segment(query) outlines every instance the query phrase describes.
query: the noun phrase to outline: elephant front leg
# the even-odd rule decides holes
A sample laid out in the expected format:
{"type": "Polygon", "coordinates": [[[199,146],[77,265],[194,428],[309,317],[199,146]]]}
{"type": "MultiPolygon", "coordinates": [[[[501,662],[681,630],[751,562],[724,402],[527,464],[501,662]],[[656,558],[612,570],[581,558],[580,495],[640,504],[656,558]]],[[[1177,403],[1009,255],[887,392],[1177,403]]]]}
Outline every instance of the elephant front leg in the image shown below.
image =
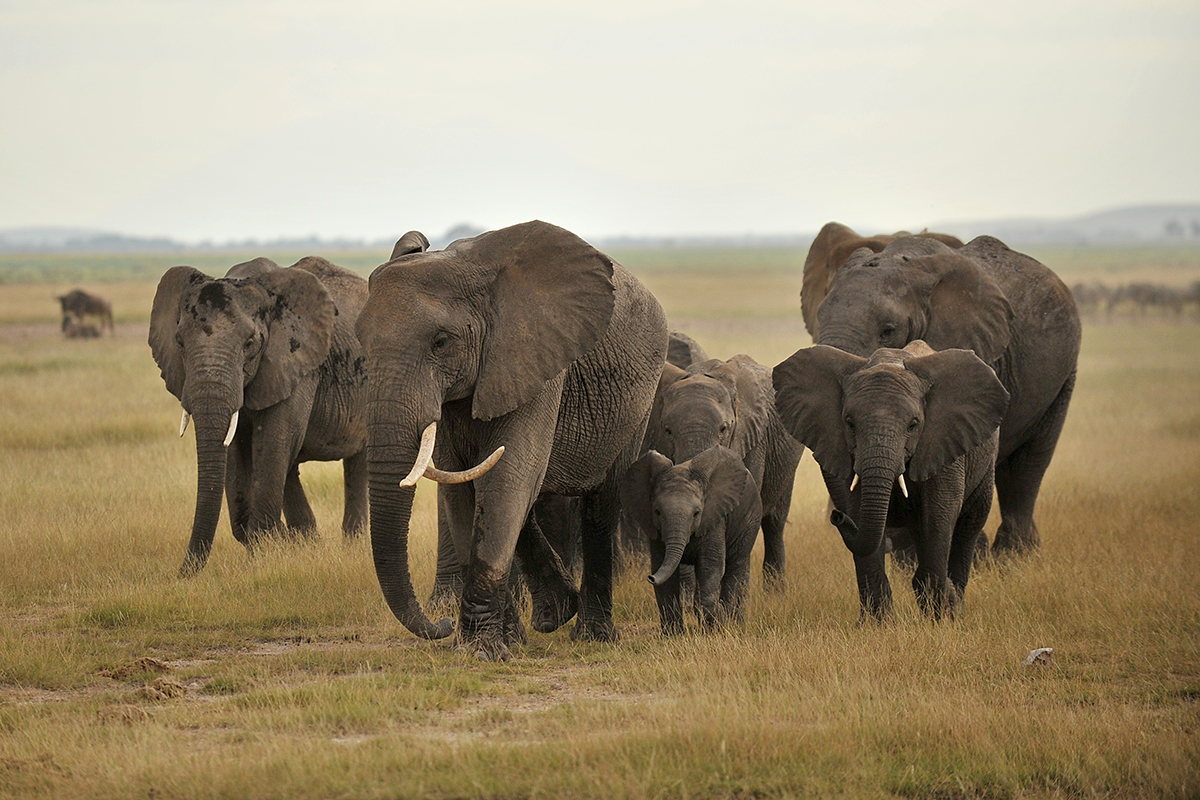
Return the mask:
{"type": "Polygon", "coordinates": [[[614,482],[579,498],[583,528],[582,542],[583,568],[578,619],[571,635],[573,640],[616,641],[619,635],[612,618],[613,565],[612,541],[617,523],[618,507],[616,483],[614,482]]]}
{"type": "Polygon", "coordinates": [[[357,537],[366,529],[368,522],[368,476],[365,450],[343,460],[344,498],[344,509],[342,527],[344,537],[349,538],[357,537]]]}
{"type": "Polygon", "coordinates": [[[886,574],[884,560],[884,549],[882,544],[876,552],[868,556],[854,559],[862,619],[872,619],[881,622],[889,616],[892,608],[892,591],[886,574]]]}
{"type": "Polygon", "coordinates": [[[726,563],[726,555],[724,531],[709,535],[703,544],[696,565],[697,600],[696,611],[701,628],[706,631],[712,631],[724,622],[720,599],[726,563]]]}
{"type": "MultiPolygon", "coordinates": [[[[465,509],[474,506],[473,494],[468,484],[459,486],[437,485],[437,515],[438,535],[437,566],[434,584],[426,605],[432,612],[449,614],[456,609],[464,587],[464,569],[459,557],[453,533],[453,518],[454,510],[450,503],[455,502],[455,492],[460,494],[456,502],[465,509]]],[[[463,513],[463,518],[458,524],[470,529],[470,516],[463,513]]]]}
{"type": "MultiPolygon", "coordinates": [[[[678,635],[684,633],[684,624],[681,598],[682,588],[679,568],[665,582],[654,587],[655,595],[660,615],[660,625],[663,636],[678,635]]],[[[650,542],[650,549],[651,574],[657,572],[665,558],[665,546],[661,539],[650,542]]]]}
{"type": "Polygon", "coordinates": [[[784,542],[784,531],[787,511],[781,515],[773,513],[765,514],[761,519],[764,547],[763,574],[765,587],[768,591],[779,592],[785,589],[786,564],[784,542]]]}
{"type": "Polygon", "coordinates": [[[246,421],[240,424],[238,433],[226,452],[226,481],[225,492],[230,515],[231,530],[236,540],[244,545],[248,545],[248,528],[250,521],[250,500],[252,468],[249,435],[250,422],[246,421]],[[243,435],[242,424],[246,427],[243,435]]]}

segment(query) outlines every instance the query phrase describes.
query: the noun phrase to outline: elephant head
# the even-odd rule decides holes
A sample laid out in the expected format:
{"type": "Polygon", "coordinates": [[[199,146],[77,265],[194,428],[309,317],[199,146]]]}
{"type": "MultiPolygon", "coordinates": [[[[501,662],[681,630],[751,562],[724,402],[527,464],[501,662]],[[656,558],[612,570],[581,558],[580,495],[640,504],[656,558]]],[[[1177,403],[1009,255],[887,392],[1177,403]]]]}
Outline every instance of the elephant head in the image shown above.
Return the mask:
{"type": "Polygon", "coordinates": [[[930,238],[907,237],[896,240],[877,254],[865,249],[857,250],[834,277],[828,293],[817,311],[819,326],[818,341],[866,358],[879,348],[898,348],[920,338],[936,351],[954,348],[973,350],[985,363],[994,364],[1010,344],[1013,310],[999,285],[977,262],[930,238]]]}
{"type": "Polygon", "coordinates": [[[725,447],[715,446],[678,465],[674,465],[667,457],[653,450],[642,456],[627,472],[621,488],[622,513],[632,520],[639,533],[652,542],[661,542],[665,550],[664,560],[648,579],[652,585],[661,586],[674,574],[687,550],[707,535],[725,535],[721,522],[741,500],[751,477],[738,455],[725,447]]]}
{"type": "MultiPolygon", "coordinates": [[[[371,538],[376,571],[386,600],[395,615],[414,635],[440,639],[453,632],[452,620],[429,621],[414,593],[406,554],[415,478],[429,473],[438,424],[449,406],[456,420],[499,421],[546,392],[573,362],[587,354],[606,331],[614,309],[613,261],[573,234],[545,222],[535,221],[457,241],[442,251],[403,254],[376,269],[370,279],[370,294],[355,328],[367,358],[368,386],[367,421],[371,538]]],[[[509,462],[521,464],[522,442],[506,442],[509,462]]],[[[552,436],[554,419],[545,421],[552,436]]]]}
{"type": "Polygon", "coordinates": [[[845,525],[840,511],[835,509],[833,523],[839,527],[848,548],[859,558],[876,553],[882,541],[890,501],[895,484],[907,496],[906,475],[920,484],[991,437],[998,428],[1010,397],[992,369],[973,353],[965,350],[932,351],[924,342],[915,341],[903,349],[878,349],[869,360],[822,344],[799,351],[775,368],[776,403],[785,427],[811,451],[825,473],[840,481],[861,480],[858,525],[845,525]]]}
{"type": "Polygon", "coordinates": [[[336,310],[327,290],[311,273],[281,268],[264,258],[234,266],[226,278],[214,279],[189,266],[172,267],[161,278],[152,307],[149,343],[168,390],[183,406],[182,436],[190,417],[195,420],[198,467],[197,503],[188,553],[181,570],[185,575],[204,566],[219,518],[225,479],[226,449],[236,429],[239,409],[262,410],[287,398],[301,380],[327,358],[336,310]]]}
{"type": "Polygon", "coordinates": [[[727,447],[742,458],[759,446],[767,430],[774,400],[770,372],[748,356],[740,354],[726,361],[711,359],[682,370],[668,364],[664,369],[652,418],[655,427],[651,445],[673,461],[685,461],[716,445],[727,447]]]}
{"type": "MultiPolygon", "coordinates": [[[[823,227],[811,245],[805,261],[801,294],[802,315],[808,331],[816,341],[819,335],[818,308],[829,291],[834,276],[847,262],[852,254],[862,247],[876,254],[898,239],[913,235],[904,230],[894,234],[863,237],[845,225],[832,221],[823,227]]],[[[923,231],[915,236],[938,241],[954,249],[962,248],[963,242],[956,237],[946,234],[923,231]]]]}

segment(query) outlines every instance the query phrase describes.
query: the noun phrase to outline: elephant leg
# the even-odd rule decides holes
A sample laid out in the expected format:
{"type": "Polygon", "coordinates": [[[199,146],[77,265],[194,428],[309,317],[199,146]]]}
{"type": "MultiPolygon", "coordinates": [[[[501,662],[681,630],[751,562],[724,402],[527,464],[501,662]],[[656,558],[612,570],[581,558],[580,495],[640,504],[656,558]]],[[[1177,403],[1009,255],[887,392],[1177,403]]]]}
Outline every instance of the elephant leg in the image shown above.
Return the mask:
{"type": "Polygon", "coordinates": [[[881,545],[876,552],[869,556],[854,559],[862,619],[870,618],[880,622],[889,616],[892,606],[892,591],[886,574],[884,560],[884,549],[881,545]]]}
{"type": "Polygon", "coordinates": [[[351,538],[357,537],[366,529],[368,522],[368,476],[365,450],[343,460],[344,496],[344,510],[342,528],[344,537],[351,538]]]}
{"type": "Polygon", "coordinates": [[[712,631],[723,622],[720,602],[725,566],[726,551],[724,531],[709,531],[706,537],[697,561],[695,573],[697,587],[696,596],[696,612],[702,630],[712,631]]]}
{"type": "MultiPolygon", "coordinates": [[[[663,637],[684,633],[684,624],[681,600],[681,590],[679,570],[677,569],[664,583],[655,586],[655,595],[660,615],[660,624],[663,637]]],[[[650,543],[649,549],[652,574],[658,570],[665,558],[665,546],[660,539],[650,543]]]]}
{"type": "Polygon", "coordinates": [[[562,562],[557,551],[551,546],[540,527],[538,509],[544,507],[539,499],[521,532],[517,545],[517,555],[524,568],[526,583],[532,599],[532,627],[543,634],[553,632],[574,617],[578,609],[578,595],[572,584],[572,579],[562,562]]]}
{"type": "Polygon", "coordinates": [[[1001,553],[1023,553],[1039,548],[1040,536],[1033,518],[1034,509],[1042,480],[1051,460],[1064,424],[1075,381],[1073,370],[1055,399],[1031,433],[1027,441],[996,465],[995,482],[1002,520],[993,545],[994,550],[1001,553]]]}
{"type": "Polygon", "coordinates": [[[239,431],[231,445],[227,448],[226,485],[226,495],[230,516],[231,529],[236,540],[244,545],[248,544],[248,528],[250,520],[250,490],[252,470],[252,452],[249,439],[250,423],[239,423],[239,431]],[[240,424],[246,424],[244,435],[240,424]]]}
{"type": "Polygon", "coordinates": [[[600,488],[580,497],[580,505],[583,528],[582,545],[583,567],[578,618],[571,635],[573,640],[616,641],[619,636],[612,618],[613,567],[612,542],[618,515],[617,484],[610,480],[600,488]]]}
{"type": "MultiPolygon", "coordinates": [[[[463,569],[453,535],[451,523],[451,511],[447,505],[454,487],[439,484],[437,488],[438,495],[437,510],[438,534],[437,567],[433,588],[426,605],[433,610],[429,613],[449,613],[457,607],[463,588],[463,569]]],[[[463,498],[468,507],[473,504],[473,498],[463,498]]],[[[464,521],[464,525],[469,525],[469,521],[464,521]]]]}
{"type": "MultiPolygon", "coordinates": [[[[787,516],[786,510],[781,514],[773,512],[764,515],[761,520],[764,548],[763,570],[764,586],[768,591],[779,592],[785,588],[786,565],[784,543],[784,532],[787,516]]],[[[790,503],[790,491],[787,503],[790,503]]]]}
{"type": "Polygon", "coordinates": [[[992,482],[988,480],[980,484],[964,502],[950,545],[948,571],[954,595],[949,611],[953,619],[961,609],[972,565],[979,557],[979,541],[987,542],[983,528],[990,513],[992,502],[992,482]]]}
{"type": "Polygon", "coordinates": [[[293,537],[299,536],[310,537],[315,535],[317,526],[316,519],[300,480],[298,464],[293,464],[288,468],[283,491],[283,513],[287,523],[289,535],[293,537]]]}

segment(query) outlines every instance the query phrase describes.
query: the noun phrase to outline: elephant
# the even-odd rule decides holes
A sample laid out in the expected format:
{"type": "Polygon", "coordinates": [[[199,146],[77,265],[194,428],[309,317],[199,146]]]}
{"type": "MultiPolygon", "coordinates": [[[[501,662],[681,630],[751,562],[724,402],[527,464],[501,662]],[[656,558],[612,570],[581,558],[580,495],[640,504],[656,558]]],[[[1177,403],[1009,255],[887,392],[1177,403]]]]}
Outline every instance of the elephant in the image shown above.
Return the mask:
{"type": "Polygon", "coordinates": [[[647,580],[654,586],[663,636],[683,633],[683,622],[679,568],[684,563],[694,566],[696,589],[695,611],[702,629],[711,630],[727,620],[741,622],[749,581],[750,559],[762,515],[761,498],[751,475],[737,454],[718,444],[677,465],[654,449],[643,455],[627,472],[621,487],[622,513],[649,542],[652,573],[647,580]]]}
{"type": "MultiPolygon", "coordinates": [[[[804,264],[801,297],[803,318],[808,331],[816,342],[818,334],[817,309],[827,293],[834,276],[856,250],[864,247],[876,253],[880,252],[894,240],[914,235],[904,230],[890,235],[883,234],[867,237],[861,236],[845,225],[835,222],[830,222],[823,226],[811,245],[804,264]]],[[[963,242],[952,235],[926,231],[915,235],[939,241],[953,249],[962,248],[963,242]]]]}
{"type": "Polygon", "coordinates": [[[953,618],[961,607],[978,539],[991,508],[999,430],[1010,396],[994,371],[970,350],[952,349],[936,352],[919,339],[901,349],[879,348],[867,359],[823,344],[799,350],[773,370],[776,402],[785,426],[811,450],[826,476],[850,483],[848,506],[835,507],[830,517],[854,557],[862,616],[883,619],[891,609],[892,595],[884,567],[884,525],[904,528],[917,545],[917,563],[912,582],[920,607],[936,619],[945,614],[953,618]]]}
{"type": "Polygon", "coordinates": [[[692,365],[686,371],[669,364],[664,366],[647,436],[648,445],[676,463],[686,461],[715,445],[724,445],[742,458],[760,495],[764,544],[764,577],[769,588],[783,588],[785,576],[784,529],[789,512],[796,470],[804,449],[784,428],[776,411],[771,372],[748,355],[740,354],[726,361],[712,359],[692,365]]]}
{"type": "MultiPolygon", "coordinates": [[[[612,620],[612,534],[616,525],[619,479],[637,456],[666,353],[668,335],[665,316],[655,297],[625,269],[569,231],[537,220],[456,241],[441,251],[404,253],[377,268],[369,278],[370,295],[355,328],[365,351],[368,377],[367,426],[371,544],[377,576],[390,611],[417,637],[442,640],[455,631],[454,619],[429,620],[414,594],[407,553],[415,481],[423,475],[439,480],[439,505],[463,573],[456,646],[483,659],[508,660],[525,635],[507,587],[514,558],[519,554],[527,573],[545,574],[547,550],[529,511],[548,495],[580,496],[582,574],[573,639],[612,641],[619,636],[612,620]]],[[[534,622],[544,633],[567,621],[566,614],[534,622]]]]}
{"type": "MultiPolygon", "coordinates": [[[[1033,514],[1039,490],[1065,420],[1075,380],[1081,330],[1078,310],[1069,290],[1050,269],[992,237],[980,236],[957,250],[931,238],[903,237],[891,242],[879,254],[860,247],[836,273],[819,309],[816,342],[867,358],[879,347],[899,348],[919,338],[935,350],[970,349],[994,370],[1012,398],[1000,427],[995,480],[1002,521],[993,541],[999,555],[1029,552],[1041,544],[1033,514]]],[[[836,508],[846,511],[846,486],[827,474],[825,480],[836,508]]]]}
{"type": "Polygon", "coordinates": [[[342,528],[347,537],[358,533],[367,522],[367,490],[364,356],[352,328],[367,298],[367,282],[362,278],[319,257],[307,257],[284,269],[264,257],[233,266],[224,278],[215,279],[189,266],[173,266],[161,278],[152,307],[149,343],[168,391],[183,403],[180,437],[194,417],[197,448],[198,488],[191,538],[179,573],[191,576],[206,565],[221,511],[222,489],[228,502],[231,527],[235,538],[250,549],[266,534],[282,532],[281,511],[290,535],[311,532],[317,524],[299,479],[300,462],[343,460],[345,500],[342,528]]]}
{"type": "Polygon", "coordinates": [[[98,319],[100,332],[106,327],[111,334],[115,332],[111,302],[103,297],[90,294],[80,289],[74,289],[64,295],[55,297],[60,303],[63,316],[63,331],[67,334],[71,319],[75,328],[84,328],[84,316],[94,316],[98,319]]]}

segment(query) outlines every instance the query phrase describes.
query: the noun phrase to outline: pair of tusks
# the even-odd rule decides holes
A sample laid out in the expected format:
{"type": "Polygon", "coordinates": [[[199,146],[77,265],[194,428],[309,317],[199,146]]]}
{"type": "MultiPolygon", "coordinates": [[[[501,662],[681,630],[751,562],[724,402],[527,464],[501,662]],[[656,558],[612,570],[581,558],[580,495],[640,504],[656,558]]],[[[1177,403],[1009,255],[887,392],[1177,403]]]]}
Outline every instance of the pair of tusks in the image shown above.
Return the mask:
{"type": "Polygon", "coordinates": [[[419,478],[423,476],[440,483],[454,484],[472,481],[486,473],[499,461],[505,450],[505,446],[500,446],[479,465],[464,471],[443,471],[436,468],[431,461],[436,438],[437,422],[432,422],[423,432],[417,457],[412,470],[400,483],[401,487],[415,486],[419,478]]]}
{"type": "MultiPolygon", "coordinates": [[[[902,493],[905,498],[909,498],[909,495],[903,474],[900,474],[898,478],[899,485],[902,493]]],[[[857,486],[859,482],[859,477],[857,473],[855,473],[850,487],[850,491],[853,491],[857,486]]]]}
{"type": "MultiPolygon", "coordinates": [[[[236,431],[240,410],[235,410],[231,418],[228,430],[223,441],[223,445],[228,447],[232,441],[236,431]]],[[[182,414],[179,431],[179,436],[182,437],[187,429],[191,416],[185,409],[182,414]]]]}

